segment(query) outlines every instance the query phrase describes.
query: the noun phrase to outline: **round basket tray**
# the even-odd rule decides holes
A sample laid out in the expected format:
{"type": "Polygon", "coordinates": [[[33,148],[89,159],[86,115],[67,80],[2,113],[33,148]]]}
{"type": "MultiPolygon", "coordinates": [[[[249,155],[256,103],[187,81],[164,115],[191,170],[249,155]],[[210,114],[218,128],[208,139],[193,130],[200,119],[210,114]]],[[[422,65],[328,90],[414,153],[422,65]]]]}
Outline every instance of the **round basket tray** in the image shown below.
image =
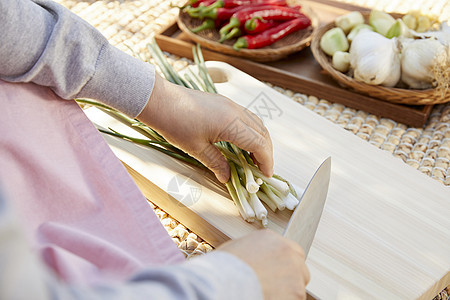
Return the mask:
{"type": "MultiPolygon", "coordinates": [[[[383,100],[394,103],[412,105],[430,105],[444,103],[450,101],[450,92],[441,92],[435,89],[420,90],[403,88],[391,88],[363,83],[358,81],[347,75],[333,68],[331,61],[331,57],[324,53],[320,47],[320,40],[324,33],[335,26],[334,22],[325,25],[319,28],[314,32],[311,44],[311,50],[315,58],[322,68],[327,72],[341,85],[349,88],[361,93],[383,100]]],[[[368,21],[369,13],[364,12],[362,13],[366,20],[366,24],[368,21]]],[[[391,14],[394,18],[398,18],[402,16],[401,14],[391,14]]]]}
{"type": "Polygon", "coordinates": [[[217,29],[204,30],[195,34],[190,30],[200,25],[205,20],[202,20],[190,17],[186,12],[180,10],[179,17],[177,21],[179,28],[191,39],[195,42],[206,48],[222,53],[239,57],[247,58],[256,61],[263,62],[279,60],[310,45],[314,29],[318,27],[319,22],[318,18],[311,9],[300,2],[291,0],[287,2],[291,5],[302,5],[301,11],[311,19],[312,25],[305,29],[292,33],[271,45],[260,49],[242,49],[238,51],[232,48],[237,39],[233,39],[219,43],[218,41],[220,37],[219,32],[217,29]]]}

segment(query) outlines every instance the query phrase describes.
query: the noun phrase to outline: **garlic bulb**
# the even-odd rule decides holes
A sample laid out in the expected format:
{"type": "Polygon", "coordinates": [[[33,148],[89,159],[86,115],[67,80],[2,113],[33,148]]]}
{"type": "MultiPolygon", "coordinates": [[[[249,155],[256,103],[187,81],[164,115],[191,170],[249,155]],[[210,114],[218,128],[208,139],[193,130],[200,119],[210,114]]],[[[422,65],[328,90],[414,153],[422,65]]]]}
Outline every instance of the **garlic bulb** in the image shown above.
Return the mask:
{"type": "Polygon", "coordinates": [[[435,38],[439,41],[444,45],[446,46],[450,46],[450,26],[448,23],[444,22],[445,23],[441,23],[439,30],[423,32],[424,33],[413,32],[414,37],[425,38],[435,38]]]}
{"type": "Polygon", "coordinates": [[[411,88],[422,89],[431,88],[436,79],[435,68],[442,68],[441,71],[448,72],[450,56],[449,57],[448,48],[435,39],[420,39],[416,40],[402,42],[403,51],[402,49],[401,67],[402,73],[401,80],[411,88]]]}
{"type": "Polygon", "coordinates": [[[386,38],[378,33],[370,31],[365,31],[358,34],[354,39],[350,48],[350,64],[354,72],[354,78],[365,83],[373,85],[381,85],[389,87],[392,87],[396,85],[400,79],[400,58],[397,40],[396,38],[390,39],[386,38]]]}
{"type": "Polygon", "coordinates": [[[364,30],[374,31],[372,27],[370,25],[366,24],[360,24],[356,26],[350,31],[350,32],[347,36],[348,41],[351,43],[356,35],[363,31],[364,30]]]}

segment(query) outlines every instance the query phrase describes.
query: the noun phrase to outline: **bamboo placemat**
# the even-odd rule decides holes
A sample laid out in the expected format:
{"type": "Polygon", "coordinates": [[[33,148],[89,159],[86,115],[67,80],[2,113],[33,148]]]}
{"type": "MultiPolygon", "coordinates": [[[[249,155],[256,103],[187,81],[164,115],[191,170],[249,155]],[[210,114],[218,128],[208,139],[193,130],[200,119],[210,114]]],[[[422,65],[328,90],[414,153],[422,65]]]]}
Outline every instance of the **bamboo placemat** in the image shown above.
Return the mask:
{"type": "MultiPolygon", "coordinates": [[[[382,118],[313,96],[298,93],[268,84],[278,91],[286,95],[295,101],[356,135],[374,146],[391,153],[412,167],[439,181],[446,186],[450,186],[450,103],[435,106],[427,122],[423,128],[413,128],[386,118],[382,118]]],[[[175,20],[178,14],[178,10],[175,6],[181,6],[185,0],[56,0],[97,28],[113,45],[130,54],[129,47],[138,53],[147,54],[146,46],[151,36],[158,32],[175,20]]],[[[344,2],[392,12],[406,13],[410,10],[419,10],[440,16],[441,21],[450,19],[450,2],[446,0],[421,0],[417,1],[397,0],[339,0],[344,2]]],[[[162,223],[180,249],[188,258],[208,252],[212,247],[160,209],[151,204],[162,223]]],[[[177,70],[181,70],[193,62],[167,53],[169,61],[177,70]]],[[[444,291],[434,299],[448,299],[448,291],[444,291]]]]}

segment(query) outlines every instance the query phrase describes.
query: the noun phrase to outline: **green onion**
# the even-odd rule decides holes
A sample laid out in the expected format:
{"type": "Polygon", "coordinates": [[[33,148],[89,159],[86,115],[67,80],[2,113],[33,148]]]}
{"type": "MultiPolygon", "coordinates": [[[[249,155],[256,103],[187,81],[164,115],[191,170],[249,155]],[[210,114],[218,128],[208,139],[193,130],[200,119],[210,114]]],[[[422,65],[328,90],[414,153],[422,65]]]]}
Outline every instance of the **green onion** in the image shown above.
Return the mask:
{"type": "Polygon", "coordinates": [[[249,203],[250,205],[253,209],[258,220],[261,220],[263,226],[267,228],[268,223],[267,216],[268,213],[266,208],[262,205],[261,201],[255,193],[249,193],[249,203]]]}
{"type": "Polygon", "coordinates": [[[265,182],[261,186],[262,191],[268,196],[271,201],[273,201],[279,210],[283,210],[287,207],[286,206],[283,200],[275,194],[274,193],[265,182]]]}
{"type": "Polygon", "coordinates": [[[245,187],[249,193],[256,193],[259,189],[259,185],[255,182],[252,171],[251,171],[247,161],[240,149],[236,146],[235,145],[231,145],[235,153],[239,160],[244,172],[245,176],[246,183],[245,187]]]}
{"type": "Polygon", "coordinates": [[[232,162],[230,164],[231,177],[231,181],[236,191],[236,192],[239,202],[243,209],[243,213],[244,213],[242,216],[245,220],[249,222],[253,222],[255,217],[255,213],[252,208],[248,202],[246,195],[245,195],[243,186],[242,186],[236,169],[236,165],[232,162]]]}
{"type": "Polygon", "coordinates": [[[187,155],[183,155],[157,146],[155,144],[167,144],[165,142],[146,140],[132,137],[113,131],[108,131],[101,129],[97,129],[101,132],[110,135],[118,137],[125,140],[128,140],[135,143],[150,147],[163,153],[191,164],[202,168],[206,167],[197,160],[187,155]]]}
{"type": "Polygon", "coordinates": [[[298,199],[295,197],[290,193],[283,194],[283,193],[276,189],[272,186],[268,185],[269,189],[278,197],[283,201],[287,209],[291,210],[295,209],[295,208],[299,203],[298,199]]]}
{"type": "Polygon", "coordinates": [[[276,204],[263,192],[260,189],[257,193],[258,198],[262,201],[274,212],[276,212],[277,208],[276,204]]]}

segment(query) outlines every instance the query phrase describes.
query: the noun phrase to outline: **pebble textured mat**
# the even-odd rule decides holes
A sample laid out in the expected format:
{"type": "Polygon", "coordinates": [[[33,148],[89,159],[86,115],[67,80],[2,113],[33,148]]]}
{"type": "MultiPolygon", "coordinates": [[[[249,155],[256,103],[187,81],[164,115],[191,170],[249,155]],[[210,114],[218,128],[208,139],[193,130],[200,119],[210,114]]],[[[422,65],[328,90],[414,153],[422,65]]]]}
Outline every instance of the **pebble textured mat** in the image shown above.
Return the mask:
{"type": "MultiPolygon", "coordinates": [[[[302,105],[351,132],[374,146],[390,153],[412,167],[447,186],[450,186],[450,103],[435,106],[427,122],[423,128],[413,128],[386,118],[382,118],[313,96],[298,93],[267,84],[302,105]]],[[[132,54],[128,47],[141,54],[147,55],[146,45],[150,41],[150,37],[174,21],[178,14],[178,9],[174,6],[181,6],[186,1],[174,0],[56,0],[94,26],[107,37],[112,44],[127,53],[132,54]]],[[[390,12],[394,11],[404,13],[410,10],[417,10],[438,15],[441,20],[450,20],[450,0],[424,0],[416,1],[394,0],[339,0],[344,2],[390,12]]],[[[188,258],[211,251],[212,247],[160,209],[152,205],[164,226],[180,249],[188,258]]],[[[193,62],[166,52],[169,61],[176,70],[180,70],[193,62]]],[[[450,299],[446,290],[445,290],[434,299],[450,299]]]]}

